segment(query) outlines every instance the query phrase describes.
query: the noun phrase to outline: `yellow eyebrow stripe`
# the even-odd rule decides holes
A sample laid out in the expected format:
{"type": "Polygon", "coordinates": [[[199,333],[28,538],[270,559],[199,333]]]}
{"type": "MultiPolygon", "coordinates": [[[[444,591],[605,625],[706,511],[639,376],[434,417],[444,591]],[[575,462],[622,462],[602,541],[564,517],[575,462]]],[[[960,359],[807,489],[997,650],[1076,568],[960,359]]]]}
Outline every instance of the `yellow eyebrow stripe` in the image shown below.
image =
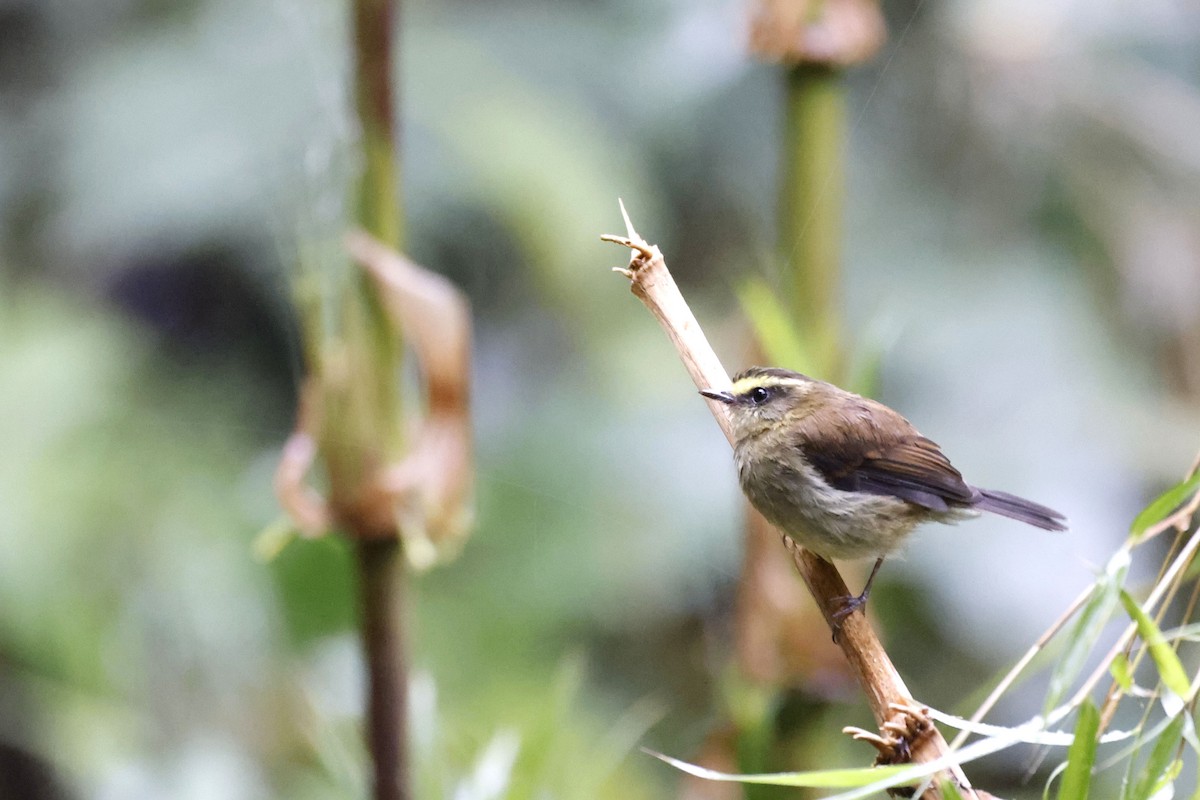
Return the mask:
{"type": "Polygon", "coordinates": [[[741,379],[732,385],[731,392],[736,396],[741,396],[756,388],[762,387],[766,388],[782,386],[791,386],[796,387],[804,385],[804,381],[792,378],[784,378],[773,375],[753,375],[741,379]]]}

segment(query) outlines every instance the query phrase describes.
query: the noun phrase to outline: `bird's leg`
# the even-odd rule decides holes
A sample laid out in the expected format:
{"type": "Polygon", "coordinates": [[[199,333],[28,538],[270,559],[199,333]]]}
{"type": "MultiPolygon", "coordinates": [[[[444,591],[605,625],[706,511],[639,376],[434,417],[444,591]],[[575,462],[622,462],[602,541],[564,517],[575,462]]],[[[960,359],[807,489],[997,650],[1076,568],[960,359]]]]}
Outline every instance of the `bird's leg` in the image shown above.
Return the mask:
{"type": "Polygon", "coordinates": [[[832,618],[839,628],[841,621],[866,603],[874,580],[884,561],[882,557],[877,559],[862,591],[859,595],[843,597],[838,600],[840,606],[832,612],[832,618]]]}

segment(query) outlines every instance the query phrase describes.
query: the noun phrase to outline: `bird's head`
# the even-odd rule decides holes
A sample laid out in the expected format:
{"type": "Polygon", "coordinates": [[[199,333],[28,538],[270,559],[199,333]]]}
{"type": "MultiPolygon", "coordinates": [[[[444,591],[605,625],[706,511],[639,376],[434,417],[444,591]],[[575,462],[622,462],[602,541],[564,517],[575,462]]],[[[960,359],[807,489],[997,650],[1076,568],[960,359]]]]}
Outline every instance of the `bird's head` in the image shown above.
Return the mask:
{"type": "Polygon", "coordinates": [[[701,395],[726,405],[733,426],[735,441],[741,442],[774,430],[785,430],[788,418],[804,417],[820,402],[822,383],[800,373],[778,368],[751,367],[735,376],[731,387],[726,390],[705,389],[700,391],[701,395]]]}

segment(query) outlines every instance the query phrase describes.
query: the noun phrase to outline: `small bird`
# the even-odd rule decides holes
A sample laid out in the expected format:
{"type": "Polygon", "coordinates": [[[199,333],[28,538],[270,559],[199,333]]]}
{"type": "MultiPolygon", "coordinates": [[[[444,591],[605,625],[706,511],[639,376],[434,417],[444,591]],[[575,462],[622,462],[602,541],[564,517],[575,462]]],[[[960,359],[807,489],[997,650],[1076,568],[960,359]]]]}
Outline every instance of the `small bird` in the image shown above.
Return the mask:
{"type": "Polygon", "coordinates": [[[731,390],[704,389],[700,393],[727,406],[735,440],[735,461],[741,486],[751,503],[762,515],[797,543],[826,559],[877,559],[861,595],[844,598],[834,617],[839,621],[866,603],[873,581],[885,558],[898,549],[917,525],[929,521],[953,523],[988,511],[1050,531],[1066,531],[1065,516],[1045,506],[1007,493],[968,485],[935,443],[921,435],[909,421],[887,406],[802,374],[781,368],[751,367],[736,375],[731,390]]]}

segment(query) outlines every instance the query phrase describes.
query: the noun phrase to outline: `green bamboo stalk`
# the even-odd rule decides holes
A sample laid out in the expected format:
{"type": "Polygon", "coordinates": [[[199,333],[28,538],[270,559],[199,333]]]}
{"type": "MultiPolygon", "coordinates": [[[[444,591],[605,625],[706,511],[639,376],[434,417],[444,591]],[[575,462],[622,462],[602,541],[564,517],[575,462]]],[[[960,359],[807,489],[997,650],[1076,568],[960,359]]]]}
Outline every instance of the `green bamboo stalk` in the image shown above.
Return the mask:
{"type": "Polygon", "coordinates": [[[830,66],[803,64],[787,69],[786,84],[787,89],[779,200],[779,257],[785,269],[785,296],[800,334],[809,345],[824,378],[837,381],[842,359],[840,343],[840,316],[842,212],[844,192],[844,168],[843,151],[845,107],[841,70],[830,66]]]}
{"type": "MultiPolygon", "coordinates": [[[[366,707],[366,739],[373,766],[372,796],[377,800],[408,800],[412,797],[407,730],[407,666],[405,658],[405,573],[400,532],[393,521],[392,529],[379,536],[377,531],[351,531],[355,544],[364,657],[368,673],[366,707]]],[[[354,0],[355,87],[356,109],[360,127],[363,168],[357,189],[357,220],[359,225],[393,249],[401,249],[402,215],[398,186],[397,146],[394,86],[396,24],[400,0],[354,0]]],[[[377,419],[379,430],[390,431],[398,439],[400,409],[393,376],[401,354],[400,338],[386,319],[378,298],[360,272],[355,290],[347,297],[362,300],[366,318],[363,328],[372,363],[367,365],[377,391],[372,410],[392,419],[377,419]]]]}
{"type": "MultiPolygon", "coordinates": [[[[805,369],[825,379],[841,383],[846,359],[842,347],[841,274],[845,172],[846,100],[843,80],[845,68],[871,58],[886,35],[878,5],[869,0],[754,0],[751,25],[751,49],[758,57],[781,65],[785,96],[779,160],[777,260],[780,269],[779,308],[790,317],[805,369]]],[[[772,710],[766,719],[742,719],[739,757],[773,769],[795,769],[808,750],[786,727],[787,709],[807,708],[805,696],[787,691],[797,677],[784,669],[769,678],[772,685],[761,687],[773,697],[761,707],[772,710]]],[[[752,597],[755,587],[747,583],[766,570],[792,570],[784,552],[776,546],[760,546],[764,531],[756,528],[752,517],[746,528],[747,563],[742,570],[743,596],[752,597]]],[[[795,609],[776,609],[781,624],[795,626],[801,615],[795,609]]],[[[796,644],[781,637],[775,644],[782,652],[796,644]]],[[[767,797],[766,793],[747,788],[746,798],[767,797]]],[[[761,349],[778,349],[778,344],[762,342],[761,349]]]]}
{"type": "Polygon", "coordinates": [[[354,0],[355,72],[355,100],[360,129],[364,167],[358,187],[357,215],[359,224],[376,238],[395,249],[400,249],[402,234],[402,213],[398,188],[398,164],[395,108],[397,103],[392,76],[395,65],[395,26],[399,11],[399,0],[354,0]]]}

